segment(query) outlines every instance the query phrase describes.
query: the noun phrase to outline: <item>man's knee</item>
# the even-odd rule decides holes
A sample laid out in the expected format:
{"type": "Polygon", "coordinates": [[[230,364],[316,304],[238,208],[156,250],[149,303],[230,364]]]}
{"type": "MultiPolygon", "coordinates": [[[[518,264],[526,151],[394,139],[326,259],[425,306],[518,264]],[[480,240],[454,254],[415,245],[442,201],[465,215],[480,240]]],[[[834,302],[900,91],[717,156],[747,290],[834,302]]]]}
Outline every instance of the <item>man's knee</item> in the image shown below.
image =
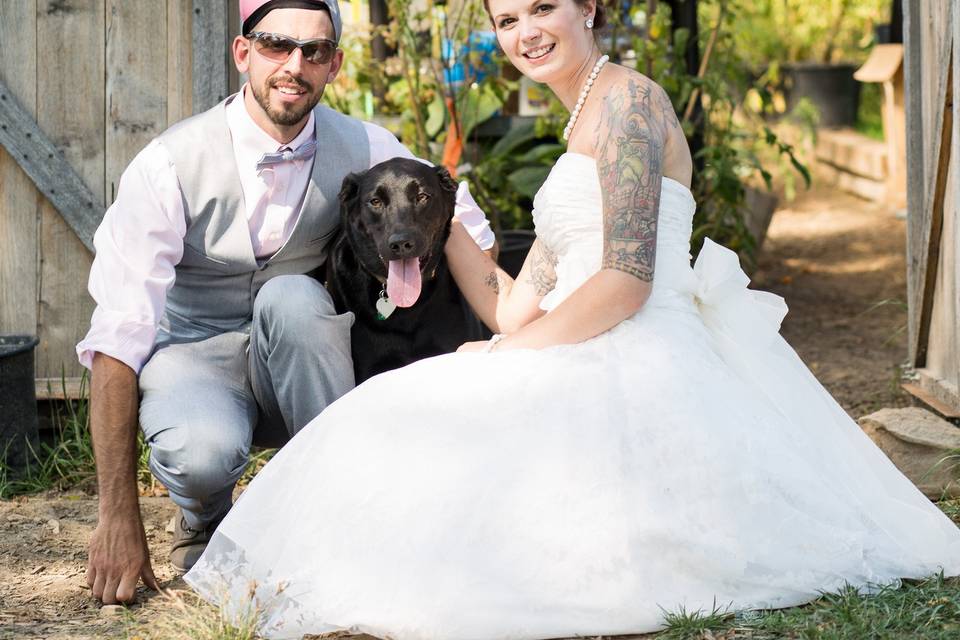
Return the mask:
{"type": "Polygon", "coordinates": [[[332,299],[324,286],[314,278],[304,275],[286,275],[273,278],[263,285],[256,297],[254,305],[254,326],[274,338],[294,341],[302,340],[314,343],[330,330],[337,331],[345,324],[348,332],[353,320],[352,314],[337,314],[332,299]]]}
{"type": "Polygon", "coordinates": [[[150,450],[149,466],[152,472],[163,485],[176,494],[201,501],[232,487],[242,474],[249,456],[249,443],[235,441],[225,436],[228,430],[224,428],[219,438],[216,430],[207,425],[199,429],[190,428],[200,425],[181,425],[175,428],[163,430],[148,439],[150,450]]]}
{"type": "Polygon", "coordinates": [[[254,317],[272,314],[299,315],[309,311],[325,314],[336,314],[332,299],[324,286],[314,278],[306,275],[285,275],[272,278],[262,286],[256,296],[254,304],[254,317]]]}

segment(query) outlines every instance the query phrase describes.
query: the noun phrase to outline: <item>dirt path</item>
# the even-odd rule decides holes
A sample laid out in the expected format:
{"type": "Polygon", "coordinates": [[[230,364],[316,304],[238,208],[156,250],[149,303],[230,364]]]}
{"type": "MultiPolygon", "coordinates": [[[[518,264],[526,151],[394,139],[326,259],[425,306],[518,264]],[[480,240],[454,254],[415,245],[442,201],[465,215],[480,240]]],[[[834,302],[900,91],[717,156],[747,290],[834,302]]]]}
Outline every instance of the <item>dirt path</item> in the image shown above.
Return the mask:
{"type": "Polygon", "coordinates": [[[780,331],[814,373],[852,417],[857,418],[883,407],[909,406],[912,398],[899,388],[899,367],[906,359],[906,307],[905,220],[896,218],[893,209],[829,189],[816,189],[802,195],[795,202],[776,211],[753,278],[755,287],[771,291],[784,297],[790,310],[780,331]]]}
{"type": "MultiPolygon", "coordinates": [[[[889,209],[832,191],[818,190],[806,194],[776,214],[754,278],[756,286],[784,295],[791,310],[781,332],[852,416],[857,417],[883,406],[900,406],[910,402],[894,383],[896,366],[905,358],[905,336],[897,331],[905,325],[904,221],[896,219],[889,209]],[[899,301],[867,311],[883,299],[899,301]]],[[[134,637],[162,608],[164,602],[141,591],[142,604],[131,613],[103,613],[91,598],[85,582],[86,545],[96,521],[96,498],[80,493],[35,496],[0,502],[0,638],[54,638],[68,640],[115,637],[134,637]]],[[[165,559],[170,537],[165,528],[174,510],[166,498],[143,498],[142,511],[158,580],[172,588],[182,588],[165,559]]]]}

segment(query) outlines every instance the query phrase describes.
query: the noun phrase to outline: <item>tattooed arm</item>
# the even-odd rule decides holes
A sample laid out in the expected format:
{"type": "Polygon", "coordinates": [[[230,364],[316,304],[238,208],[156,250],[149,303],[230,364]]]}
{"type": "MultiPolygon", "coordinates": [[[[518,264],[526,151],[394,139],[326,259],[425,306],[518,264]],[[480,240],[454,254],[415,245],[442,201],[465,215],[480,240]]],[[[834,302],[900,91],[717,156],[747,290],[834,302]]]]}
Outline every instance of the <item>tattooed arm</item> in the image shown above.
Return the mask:
{"type": "Polygon", "coordinates": [[[516,281],[496,265],[494,261],[478,249],[461,225],[455,221],[446,248],[446,253],[450,270],[459,287],[475,312],[492,331],[499,333],[512,333],[545,313],[539,307],[539,302],[554,286],[556,279],[554,268],[556,258],[539,239],[534,241],[516,281]]]}
{"type": "Polygon", "coordinates": [[[667,122],[675,119],[669,99],[660,87],[652,82],[640,83],[639,79],[631,79],[626,88],[611,93],[605,104],[604,119],[598,129],[597,152],[597,168],[603,196],[604,236],[603,268],[617,270],[631,275],[645,283],[652,283],[656,253],[657,228],[667,122]],[[670,109],[669,114],[663,114],[664,109],[670,109]]]}
{"type": "Polygon", "coordinates": [[[657,225],[665,143],[669,127],[676,126],[676,116],[665,93],[659,86],[637,74],[625,71],[606,93],[595,132],[594,150],[603,199],[604,239],[602,268],[551,312],[531,322],[498,343],[496,350],[516,348],[536,348],[580,342],[611,328],[639,310],[650,294],[655,265],[657,225]]]}

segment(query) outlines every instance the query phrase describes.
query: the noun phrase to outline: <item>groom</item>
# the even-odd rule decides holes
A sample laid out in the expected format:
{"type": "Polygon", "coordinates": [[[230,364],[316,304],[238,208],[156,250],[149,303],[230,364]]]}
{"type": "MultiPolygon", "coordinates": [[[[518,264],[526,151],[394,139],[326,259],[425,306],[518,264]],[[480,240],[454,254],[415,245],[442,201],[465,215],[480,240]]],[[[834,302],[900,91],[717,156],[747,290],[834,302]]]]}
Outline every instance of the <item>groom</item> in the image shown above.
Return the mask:
{"type": "MultiPolygon", "coordinates": [[[[157,589],[139,511],[136,478],[136,429],[138,420],[150,449],[150,468],[178,506],[171,562],[178,571],[187,571],[200,555],[215,528],[230,507],[233,487],[246,465],[251,443],[280,446],[354,383],[349,337],[353,314],[338,315],[323,285],[307,275],[322,266],[339,220],[337,193],[344,177],[395,156],[412,156],[388,131],[317,105],[325,88],[342,67],[341,22],[337,0],[240,0],[242,34],[231,43],[235,64],[249,79],[240,91],[208,111],[177,124],[150,143],[126,168],[116,197],[95,236],[96,255],[88,286],[97,304],[87,336],[77,346],[79,361],[92,370],[91,421],[99,489],[99,520],[90,542],[87,579],[94,596],[106,603],[132,600],[139,579],[157,589]]],[[[491,248],[494,240],[486,219],[462,184],[457,196],[457,215],[483,249],[491,248]]]]}

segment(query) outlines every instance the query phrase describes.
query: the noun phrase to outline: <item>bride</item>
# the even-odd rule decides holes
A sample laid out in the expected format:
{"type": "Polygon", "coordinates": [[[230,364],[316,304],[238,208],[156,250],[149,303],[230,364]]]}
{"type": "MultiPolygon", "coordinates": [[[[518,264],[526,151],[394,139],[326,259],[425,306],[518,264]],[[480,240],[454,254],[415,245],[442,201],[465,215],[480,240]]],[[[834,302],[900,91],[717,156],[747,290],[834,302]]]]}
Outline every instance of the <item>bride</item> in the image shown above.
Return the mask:
{"type": "Polygon", "coordinates": [[[777,332],[787,308],[779,297],[749,290],[734,253],[708,241],[691,269],[689,240],[695,204],[690,192],[691,157],[666,93],[654,82],[601,56],[592,32],[603,24],[603,9],[592,0],[489,0],[488,7],[501,47],[514,65],[533,80],[547,83],[570,110],[569,145],[534,201],[536,241],[516,282],[493,265],[456,222],[447,249],[451,269],[474,308],[498,336],[372,379],[325,410],[265,467],[228,515],[186,581],[232,616],[255,615],[262,635],[281,638],[345,629],[398,639],[528,639],[646,632],[661,628],[664,610],[776,608],[796,605],[848,584],[867,589],[905,577],[960,573],[960,531],[897,471],[819,384],[777,332]]]}

